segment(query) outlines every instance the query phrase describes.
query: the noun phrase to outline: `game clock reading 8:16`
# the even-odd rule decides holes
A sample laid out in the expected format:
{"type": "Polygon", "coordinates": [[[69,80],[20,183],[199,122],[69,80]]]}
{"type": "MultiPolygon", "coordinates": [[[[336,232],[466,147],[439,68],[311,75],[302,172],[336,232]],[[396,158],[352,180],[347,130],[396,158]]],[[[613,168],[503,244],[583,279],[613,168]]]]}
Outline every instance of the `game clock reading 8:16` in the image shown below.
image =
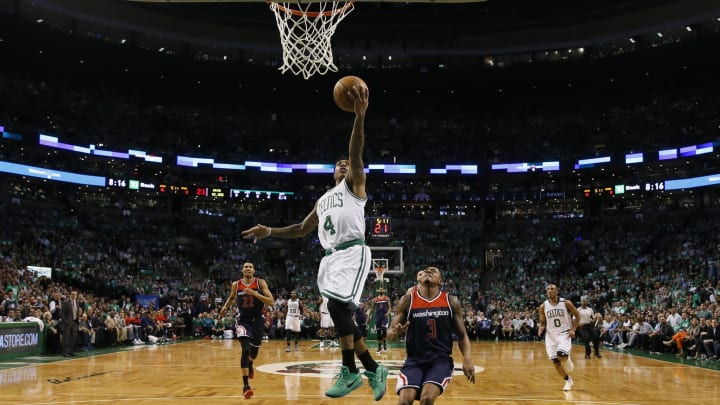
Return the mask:
{"type": "Polygon", "coordinates": [[[376,217],[371,219],[371,236],[379,238],[389,238],[391,231],[391,217],[376,217]]]}

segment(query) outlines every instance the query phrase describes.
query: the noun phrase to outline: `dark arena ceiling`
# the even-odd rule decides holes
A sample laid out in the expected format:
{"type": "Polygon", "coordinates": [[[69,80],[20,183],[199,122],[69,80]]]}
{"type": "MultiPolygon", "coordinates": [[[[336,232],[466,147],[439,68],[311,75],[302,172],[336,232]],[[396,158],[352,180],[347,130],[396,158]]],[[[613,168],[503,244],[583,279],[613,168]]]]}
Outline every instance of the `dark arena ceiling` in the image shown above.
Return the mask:
{"type": "MultiPolygon", "coordinates": [[[[582,1],[490,0],[486,1],[440,0],[417,3],[358,0],[352,13],[340,23],[332,40],[334,52],[339,64],[372,65],[409,65],[433,62],[452,64],[488,64],[486,57],[506,56],[490,63],[505,64],[536,60],[534,53],[557,49],[580,48],[597,56],[612,54],[620,47],[631,48],[650,46],[718,30],[717,19],[720,15],[720,3],[715,0],[596,0],[582,1]],[[684,29],[691,24],[695,30],[690,33],[684,29]],[[656,36],[659,31],[665,33],[664,39],[656,36]],[[634,36],[639,42],[627,43],[634,36]],[[385,62],[391,54],[393,63],[385,62]]],[[[265,60],[277,57],[281,49],[274,17],[264,1],[239,1],[211,0],[195,2],[178,0],[0,0],[1,10],[68,31],[93,33],[110,41],[132,40],[139,48],[162,49],[167,53],[184,53],[197,58],[240,60],[265,60]]]]}

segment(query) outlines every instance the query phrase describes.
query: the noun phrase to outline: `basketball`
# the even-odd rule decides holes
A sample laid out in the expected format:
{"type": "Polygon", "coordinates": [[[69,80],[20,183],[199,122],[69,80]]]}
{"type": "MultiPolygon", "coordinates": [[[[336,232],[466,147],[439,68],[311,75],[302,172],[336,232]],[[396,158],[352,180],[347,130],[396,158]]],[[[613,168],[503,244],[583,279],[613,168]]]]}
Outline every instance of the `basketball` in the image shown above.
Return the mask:
{"type": "Polygon", "coordinates": [[[338,80],[334,86],[333,97],[336,104],[341,110],[348,112],[354,112],[354,98],[350,95],[348,93],[354,85],[362,86],[367,88],[366,83],[360,78],[356,76],[345,76],[338,80]]]}

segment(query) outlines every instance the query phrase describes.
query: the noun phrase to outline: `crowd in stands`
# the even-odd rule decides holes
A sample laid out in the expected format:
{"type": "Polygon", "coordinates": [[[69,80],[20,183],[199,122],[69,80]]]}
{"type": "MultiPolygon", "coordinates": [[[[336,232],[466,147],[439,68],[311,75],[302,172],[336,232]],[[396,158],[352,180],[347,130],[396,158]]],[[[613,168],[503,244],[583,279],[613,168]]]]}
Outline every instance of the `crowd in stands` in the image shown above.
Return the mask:
{"type": "MultiPolygon", "coordinates": [[[[403,246],[405,274],[389,276],[385,287],[394,302],[414,283],[414,272],[431,263],[444,270],[445,289],[459,297],[464,306],[467,329],[473,339],[506,340],[537,340],[537,308],[544,299],[546,283],[555,283],[563,296],[576,302],[584,295],[602,318],[598,323],[603,343],[623,349],[640,349],[710,358],[720,355],[720,332],[710,333],[720,316],[715,294],[720,270],[720,239],[715,231],[720,224],[716,207],[702,211],[682,210],[642,216],[618,215],[591,221],[584,219],[503,220],[486,229],[480,222],[462,226],[453,222],[397,221],[390,241],[367,240],[372,245],[403,246]],[[491,243],[495,254],[486,255],[491,243]]],[[[47,332],[47,353],[57,353],[62,329],[58,308],[72,288],[81,291],[82,312],[80,348],[146,343],[192,337],[223,338],[231,336],[234,325],[232,315],[218,321],[217,300],[224,300],[244,261],[254,261],[260,277],[266,278],[277,302],[266,310],[266,337],[271,339],[284,337],[284,301],[294,289],[305,305],[302,338],[319,338],[318,294],[314,278],[322,250],[314,236],[277,245],[268,240],[253,243],[237,237],[245,223],[252,223],[252,218],[239,218],[234,224],[221,217],[190,216],[178,224],[170,214],[126,217],[114,210],[70,212],[62,204],[29,200],[14,202],[5,199],[0,205],[0,284],[3,294],[0,304],[1,320],[36,322],[47,332]],[[37,277],[26,266],[52,266],[52,278],[37,277]],[[193,246],[184,240],[207,240],[209,245],[193,246]],[[210,249],[207,256],[196,257],[198,249],[210,249]],[[146,296],[157,297],[156,301],[143,301],[146,296]]],[[[374,299],[376,282],[374,274],[369,277],[362,301],[374,299]]]]}
{"type": "MultiPolygon", "coordinates": [[[[217,304],[226,298],[243,262],[252,261],[278,300],[266,313],[266,334],[269,339],[284,337],[283,301],[294,289],[306,306],[303,337],[318,338],[318,292],[314,281],[322,251],[316,237],[287,241],[265,240],[255,243],[240,239],[240,231],[252,223],[285,224],[302,218],[329,183],[329,175],[270,176],[254,172],[237,174],[248,189],[291,190],[298,205],[285,201],[212,204],[176,195],[129,194],[105,189],[90,191],[54,186],[52,182],[32,183],[18,175],[0,177],[0,314],[2,321],[37,322],[47,335],[47,353],[59,353],[61,329],[59,306],[72,290],[80,290],[82,306],[80,346],[84,349],[194,337],[225,338],[234,327],[232,316],[219,320],[217,304]],[[52,267],[52,278],[37,277],[27,266],[52,267]]],[[[557,284],[561,295],[577,302],[585,295],[602,318],[597,325],[607,346],[718,358],[720,331],[714,332],[720,313],[716,300],[720,267],[718,193],[703,208],[647,209],[604,217],[544,218],[531,209],[502,212],[490,227],[480,207],[467,209],[455,224],[421,205],[428,199],[466,203],[485,201],[491,189],[487,177],[444,180],[368,176],[369,212],[385,213],[381,202],[417,202],[394,210],[391,239],[368,243],[403,247],[405,274],[389,276],[388,294],[394,303],[415,281],[414,272],[432,263],[444,271],[444,288],[460,298],[471,338],[491,340],[531,340],[537,337],[537,307],[544,301],[546,283],[557,284]]],[[[227,97],[200,103],[127,92],[108,83],[76,85],[59,77],[32,77],[0,71],[0,124],[5,131],[24,135],[25,141],[1,140],[0,160],[111,177],[135,176],[169,184],[194,183],[174,166],[91,157],[36,145],[37,133],[55,135],[63,142],[120,151],[137,148],[172,160],[176,154],[211,157],[221,162],[267,161],[331,163],[346,149],[350,118],[276,97],[259,100],[227,97]]],[[[639,92],[631,97],[548,97],[549,93],[504,98],[482,97],[485,108],[469,109],[463,101],[441,103],[382,103],[379,91],[367,119],[366,162],[443,164],[563,160],[710,142],[716,132],[719,97],[711,87],[664,93],[639,92]]],[[[688,172],[707,172],[718,162],[710,157],[697,159],[688,172]]],[[[377,280],[371,274],[362,300],[372,300],[377,280]]],[[[566,190],[577,190],[577,177],[556,180],[572,183],[566,190]]],[[[541,187],[530,178],[531,188],[541,187]]]]}

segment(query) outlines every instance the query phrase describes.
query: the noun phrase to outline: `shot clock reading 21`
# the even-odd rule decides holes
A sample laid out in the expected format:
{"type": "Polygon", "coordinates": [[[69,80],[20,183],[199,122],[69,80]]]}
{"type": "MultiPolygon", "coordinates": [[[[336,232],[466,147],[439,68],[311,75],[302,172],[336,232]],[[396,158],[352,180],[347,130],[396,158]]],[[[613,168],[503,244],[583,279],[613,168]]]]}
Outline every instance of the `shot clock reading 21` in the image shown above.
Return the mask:
{"type": "Polygon", "coordinates": [[[391,217],[373,217],[369,219],[371,220],[370,229],[370,236],[376,238],[389,238],[391,234],[391,217]]]}

